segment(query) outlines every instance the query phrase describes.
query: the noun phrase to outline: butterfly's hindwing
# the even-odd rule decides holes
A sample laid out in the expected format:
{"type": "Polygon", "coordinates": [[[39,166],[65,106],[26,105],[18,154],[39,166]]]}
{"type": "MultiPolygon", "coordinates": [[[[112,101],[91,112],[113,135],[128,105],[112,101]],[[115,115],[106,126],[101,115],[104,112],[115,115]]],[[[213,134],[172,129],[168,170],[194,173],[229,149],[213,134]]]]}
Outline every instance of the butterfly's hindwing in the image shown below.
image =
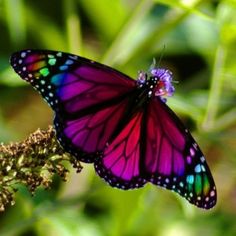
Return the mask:
{"type": "Polygon", "coordinates": [[[65,147],[68,152],[75,156],[80,160],[86,162],[94,162],[95,158],[96,157],[101,155],[101,153],[114,137],[114,133],[116,133],[120,126],[122,127],[122,122],[125,118],[124,115],[129,108],[129,104],[130,96],[129,98],[125,98],[120,101],[113,104],[97,111],[82,116],[74,117],[71,119],[63,119],[60,115],[56,115],[54,122],[57,132],[57,136],[59,140],[63,147],[65,147]]]}
{"type": "Polygon", "coordinates": [[[109,145],[104,151],[101,158],[95,161],[95,168],[98,174],[107,181],[110,185],[118,188],[127,189],[138,188],[143,186],[147,181],[141,176],[140,159],[141,122],[142,121],[143,113],[138,111],[129,121],[126,125],[117,136],[109,145]]]}
{"type": "Polygon", "coordinates": [[[164,103],[157,99],[150,102],[148,108],[146,136],[146,156],[143,164],[146,169],[147,180],[162,187],[175,191],[192,203],[199,207],[208,209],[214,206],[216,202],[216,190],[214,181],[204,157],[199,147],[187,129],[182,124],[178,118],[164,103]]]}

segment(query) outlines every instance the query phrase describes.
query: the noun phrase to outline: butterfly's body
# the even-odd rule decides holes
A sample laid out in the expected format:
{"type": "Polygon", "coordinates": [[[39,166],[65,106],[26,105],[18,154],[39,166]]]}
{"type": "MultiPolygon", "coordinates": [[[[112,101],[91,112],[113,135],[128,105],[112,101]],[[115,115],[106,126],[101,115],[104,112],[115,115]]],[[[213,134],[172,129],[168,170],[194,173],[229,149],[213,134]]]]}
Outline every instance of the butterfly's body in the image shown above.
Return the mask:
{"type": "Polygon", "coordinates": [[[157,68],[152,69],[150,73],[140,72],[136,81],[121,73],[111,68],[93,61],[77,56],[60,52],[33,50],[25,50],[12,55],[11,64],[19,75],[25,80],[31,83],[42,95],[55,112],[54,123],[58,139],[63,148],[81,161],[94,164],[96,172],[112,186],[124,189],[138,188],[149,182],[177,192],[189,201],[199,207],[208,209],[214,206],[216,202],[216,188],[208,166],[200,149],[188,131],[170,108],[165,104],[166,100],[163,96],[171,96],[174,91],[171,72],[165,69],[157,68]]]}

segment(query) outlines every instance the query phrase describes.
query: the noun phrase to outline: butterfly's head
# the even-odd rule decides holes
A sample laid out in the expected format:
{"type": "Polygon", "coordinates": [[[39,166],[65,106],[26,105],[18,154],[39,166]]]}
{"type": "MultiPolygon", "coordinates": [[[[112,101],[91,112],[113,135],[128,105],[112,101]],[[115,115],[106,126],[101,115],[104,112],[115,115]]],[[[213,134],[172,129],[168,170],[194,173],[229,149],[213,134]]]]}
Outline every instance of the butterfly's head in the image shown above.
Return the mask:
{"type": "Polygon", "coordinates": [[[170,70],[166,69],[159,68],[157,69],[152,69],[151,71],[151,75],[155,78],[157,79],[157,83],[155,89],[155,96],[172,96],[175,90],[174,86],[172,85],[173,79],[172,73],[170,70]]]}
{"type": "Polygon", "coordinates": [[[141,71],[139,74],[137,82],[140,88],[144,87],[148,89],[148,96],[150,97],[154,95],[156,97],[160,97],[162,101],[166,101],[166,99],[162,97],[164,97],[169,96],[167,97],[172,96],[175,90],[174,86],[172,85],[173,79],[172,72],[167,69],[159,68],[155,68],[151,69],[150,74],[141,71]]]}

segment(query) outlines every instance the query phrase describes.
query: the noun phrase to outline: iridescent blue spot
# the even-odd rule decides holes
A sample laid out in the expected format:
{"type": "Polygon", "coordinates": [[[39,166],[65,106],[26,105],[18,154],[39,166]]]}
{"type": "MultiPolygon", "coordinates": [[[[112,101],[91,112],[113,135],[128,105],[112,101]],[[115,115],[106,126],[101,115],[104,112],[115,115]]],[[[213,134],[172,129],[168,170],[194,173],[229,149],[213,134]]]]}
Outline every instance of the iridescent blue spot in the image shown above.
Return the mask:
{"type": "Polygon", "coordinates": [[[65,77],[65,74],[58,74],[53,76],[52,76],[51,80],[52,84],[57,85],[61,85],[62,84],[65,77]]]}
{"type": "Polygon", "coordinates": [[[74,61],[69,59],[65,62],[66,65],[70,65],[74,63],[74,61]]]}
{"type": "Polygon", "coordinates": [[[69,69],[68,68],[68,65],[63,65],[58,68],[62,71],[65,70],[69,69]]]}
{"type": "Polygon", "coordinates": [[[186,178],[186,182],[190,184],[193,184],[194,182],[194,176],[192,175],[188,175],[186,178]]]}
{"type": "Polygon", "coordinates": [[[201,165],[199,164],[197,165],[196,165],[194,170],[195,170],[196,173],[200,173],[202,169],[201,170],[201,165]]]}

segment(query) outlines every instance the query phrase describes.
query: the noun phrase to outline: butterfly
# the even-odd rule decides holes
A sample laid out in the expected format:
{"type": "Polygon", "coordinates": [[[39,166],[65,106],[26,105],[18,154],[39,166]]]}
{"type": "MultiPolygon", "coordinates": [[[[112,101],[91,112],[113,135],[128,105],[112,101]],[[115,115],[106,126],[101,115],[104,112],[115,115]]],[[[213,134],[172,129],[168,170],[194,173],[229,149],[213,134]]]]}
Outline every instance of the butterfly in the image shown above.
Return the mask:
{"type": "Polygon", "coordinates": [[[122,189],[140,188],[149,182],[173,191],[177,193],[199,208],[209,209],[215,205],[217,197],[215,184],[206,160],[197,143],[176,115],[166,104],[166,97],[171,96],[174,92],[172,73],[167,69],[153,67],[149,72],[140,72],[136,81],[128,76],[110,67],[82,57],[66,53],[48,50],[24,50],[14,53],[11,57],[10,62],[12,66],[22,79],[30,83],[42,96],[55,112],[54,125],[58,140],[64,150],[83,162],[94,163],[96,173],[110,185],[122,189]]]}

